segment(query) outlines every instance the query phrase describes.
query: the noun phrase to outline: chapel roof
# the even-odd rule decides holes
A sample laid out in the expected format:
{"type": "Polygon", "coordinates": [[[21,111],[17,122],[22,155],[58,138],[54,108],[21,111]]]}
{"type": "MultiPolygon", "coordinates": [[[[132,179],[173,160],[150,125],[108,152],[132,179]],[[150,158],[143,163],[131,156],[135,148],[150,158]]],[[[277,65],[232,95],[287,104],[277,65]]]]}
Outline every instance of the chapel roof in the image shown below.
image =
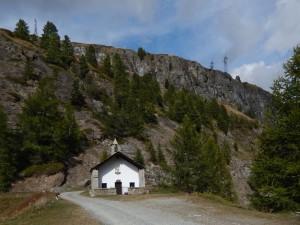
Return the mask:
{"type": "Polygon", "coordinates": [[[119,151],[118,151],[102,162],[91,168],[90,171],[95,170],[93,169],[97,169],[113,159],[118,158],[124,159],[125,160],[137,167],[139,169],[144,169],[144,166],[130,158],[123,153],[119,151]]]}

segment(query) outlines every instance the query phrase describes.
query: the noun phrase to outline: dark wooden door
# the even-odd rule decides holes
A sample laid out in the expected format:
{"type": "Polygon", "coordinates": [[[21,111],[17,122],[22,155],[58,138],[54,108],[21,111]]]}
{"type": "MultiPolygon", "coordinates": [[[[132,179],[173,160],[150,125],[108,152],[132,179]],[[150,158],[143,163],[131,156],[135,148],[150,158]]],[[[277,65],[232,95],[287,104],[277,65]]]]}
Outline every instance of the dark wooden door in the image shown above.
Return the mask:
{"type": "Polygon", "coordinates": [[[120,181],[116,181],[115,184],[116,192],[118,195],[122,195],[122,182],[120,181]]]}

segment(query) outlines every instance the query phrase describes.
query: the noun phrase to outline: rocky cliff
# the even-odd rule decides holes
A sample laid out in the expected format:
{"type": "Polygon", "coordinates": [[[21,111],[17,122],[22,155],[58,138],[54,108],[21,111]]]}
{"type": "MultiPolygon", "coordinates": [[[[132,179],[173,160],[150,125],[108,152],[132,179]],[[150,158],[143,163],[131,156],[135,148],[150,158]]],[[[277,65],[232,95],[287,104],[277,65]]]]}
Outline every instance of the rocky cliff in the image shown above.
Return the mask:
{"type": "MultiPolygon", "coordinates": [[[[181,58],[176,56],[172,56],[164,54],[148,54],[141,61],[136,52],[128,49],[123,49],[100,45],[94,45],[96,50],[97,58],[98,62],[101,63],[107,53],[108,54],[113,55],[114,53],[118,53],[125,63],[130,73],[135,73],[141,76],[147,73],[155,74],[162,88],[164,87],[166,80],[177,88],[181,88],[189,90],[194,93],[210,99],[215,98],[222,103],[229,104],[243,113],[250,114],[261,120],[264,114],[264,110],[270,101],[271,96],[270,93],[257,86],[232,78],[230,74],[215,70],[211,70],[204,67],[199,63],[181,58]]],[[[75,55],[84,55],[87,45],[78,43],[74,43],[75,55]]]]}

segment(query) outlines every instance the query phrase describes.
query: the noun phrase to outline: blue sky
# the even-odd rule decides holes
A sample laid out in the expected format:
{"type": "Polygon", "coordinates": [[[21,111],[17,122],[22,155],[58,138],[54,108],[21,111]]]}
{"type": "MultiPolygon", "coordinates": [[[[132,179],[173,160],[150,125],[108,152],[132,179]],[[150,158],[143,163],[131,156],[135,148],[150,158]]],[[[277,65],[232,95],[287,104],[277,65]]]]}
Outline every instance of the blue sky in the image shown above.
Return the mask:
{"type": "Polygon", "coordinates": [[[53,21],[57,26],[61,35],[68,34],[73,41],[94,43],[134,49],[142,46],[148,51],[154,53],[166,53],[179,56],[200,62],[203,66],[209,66],[210,62],[214,61],[215,68],[223,70],[223,58],[226,54],[229,58],[228,68],[233,77],[238,74],[243,81],[254,83],[268,90],[273,80],[282,74],[282,64],[292,53],[292,48],[300,42],[300,0],[71,0],[0,0],[0,27],[13,29],[17,20],[22,17],[28,22],[32,30],[34,18],[38,19],[38,29],[40,34],[47,19],[53,21]]]}

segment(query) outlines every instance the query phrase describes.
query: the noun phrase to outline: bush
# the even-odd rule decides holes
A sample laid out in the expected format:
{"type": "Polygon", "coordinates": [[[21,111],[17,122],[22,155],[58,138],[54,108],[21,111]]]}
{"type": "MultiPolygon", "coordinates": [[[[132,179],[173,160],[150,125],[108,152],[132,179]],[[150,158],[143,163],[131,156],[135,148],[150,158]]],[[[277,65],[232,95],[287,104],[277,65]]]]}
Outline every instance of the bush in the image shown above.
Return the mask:
{"type": "Polygon", "coordinates": [[[28,177],[42,175],[52,175],[61,171],[64,169],[64,165],[61,163],[57,162],[54,162],[50,163],[37,165],[33,165],[28,167],[22,171],[20,172],[20,176],[24,177],[28,177]]]}
{"type": "Polygon", "coordinates": [[[251,201],[254,207],[262,211],[274,212],[284,210],[289,210],[294,209],[297,207],[295,202],[290,199],[288,195],[288,191],[284,188],[276,187],[278,188],[267,186],[261,188],[255,192],[256,193],[251,196],[251,201]]]}

